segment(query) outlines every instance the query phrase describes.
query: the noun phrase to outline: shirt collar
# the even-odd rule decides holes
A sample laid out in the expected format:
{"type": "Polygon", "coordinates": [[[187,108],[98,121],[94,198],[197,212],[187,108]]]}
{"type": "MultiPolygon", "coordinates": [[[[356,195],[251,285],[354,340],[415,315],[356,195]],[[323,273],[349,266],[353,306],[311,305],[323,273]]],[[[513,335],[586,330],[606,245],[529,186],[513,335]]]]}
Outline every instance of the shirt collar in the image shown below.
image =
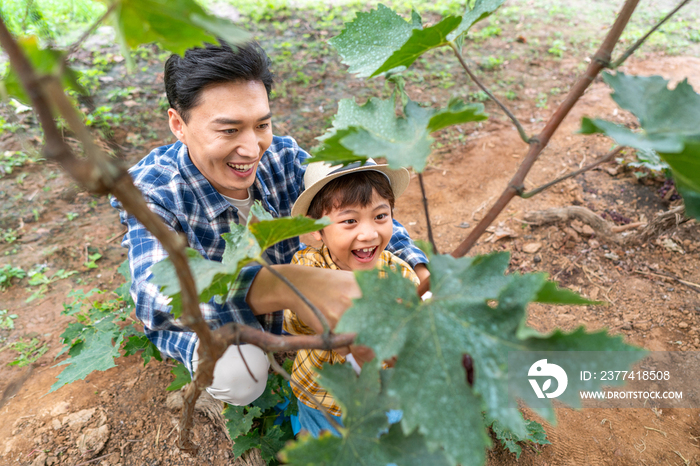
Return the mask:
{"type": "Polygon", "coordinates": [[[336,270],[340,270],[340,268],[336,265],[331,256],[329,250],[325,244],[323,244],[320,251],[323,258],[325,262],[326,262],[330,269],[336,270]]]}
{"type": "Polygon", "coordinates": [[[178,163],[182,177],[192,188],[201,204],[208,221],[212,221],[232,206],[216,189],[215,189],[194,164],[190,158],[187,146],[179,141],[176,143],[178,152],[178,163]]]}

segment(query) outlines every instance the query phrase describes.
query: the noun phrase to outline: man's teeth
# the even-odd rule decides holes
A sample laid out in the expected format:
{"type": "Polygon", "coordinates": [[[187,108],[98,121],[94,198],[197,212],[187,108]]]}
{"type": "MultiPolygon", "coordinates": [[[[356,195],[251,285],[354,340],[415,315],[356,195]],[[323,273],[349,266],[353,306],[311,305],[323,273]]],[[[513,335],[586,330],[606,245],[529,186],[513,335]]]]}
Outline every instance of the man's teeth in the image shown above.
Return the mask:
{"type": "Polygon", "coordinates": [[[250,169],[255,165],[253,164],[233,164],[229,163],[228,166],[236,170],[242,171],[246,171],[250,169]]]}

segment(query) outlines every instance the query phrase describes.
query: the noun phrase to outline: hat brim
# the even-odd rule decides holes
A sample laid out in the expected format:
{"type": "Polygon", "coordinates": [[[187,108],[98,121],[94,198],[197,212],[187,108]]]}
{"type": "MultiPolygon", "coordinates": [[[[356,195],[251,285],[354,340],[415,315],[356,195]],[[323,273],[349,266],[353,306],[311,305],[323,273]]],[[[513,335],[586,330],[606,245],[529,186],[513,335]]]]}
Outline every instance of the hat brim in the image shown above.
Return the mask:
{"type": "Polygon", "coordinates": [[[385,164],[379,164],[377,165],[365,165],[358,167],[331,174],[322,178],[306,188],[293,205],[291,213],[292,216],[306,216],[311,202],[318,192],[331,181],[337,178],[353,173],[364,171],[377,171],[386,175],[389,179],[395,198],[398,198],[408,187],[410,180],[410,175],[407,169],[392,170],[385,164]]]}

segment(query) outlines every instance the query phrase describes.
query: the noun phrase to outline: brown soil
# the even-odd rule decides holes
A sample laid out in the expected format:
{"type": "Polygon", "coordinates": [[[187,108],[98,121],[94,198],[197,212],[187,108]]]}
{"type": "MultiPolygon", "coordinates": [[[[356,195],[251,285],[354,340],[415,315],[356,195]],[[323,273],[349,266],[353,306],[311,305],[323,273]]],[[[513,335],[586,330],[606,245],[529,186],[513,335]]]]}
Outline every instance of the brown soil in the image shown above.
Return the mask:
{"type": "MultiPolygon", "coordinates": [[[[118,242],[124,229],[105,198],[96,200],[74,188],[72,183],[57,167],[47,163],[21,169],[27,176],[20,185],[10,177],[0,178],[0,195],[4,206],[0,227],[21,227],[22,235],[16,243],[0,245],[0,259],[0,266],[10,264],[27,268],[46,261],[51,269],[78,270],[80,274],[50,285],[45,295],[30,303],[26,279],[1,292],[1,307],[19,315],[13,331],[0,330],[4,345],[32,335],[50,347],[31,369],[7,366],[17,355],[11,351],[0,352],[0,392],[15,386],[16,392],[0,410],[0,464],[35,465],[71,464],[132,465],[230,464],[230,442],[220,428],[204,416],[196,415],[194,441],[202,447],[197,458],[180,452],[175,445],[178,412],[167,409],[165,387],[170,383],[172,362],[152,362],[145,368],[139,356],[117,359],[118,366],[46,394],[63,367],[54,367],[54,358],[61,348],[59,336],[70,319],[59,314],[70,290],[98,288],[112,290],[121,282],[115,269],[126,257],[118,242]],[[90,270],[83,265],[88,244],[103,253],[98,269],[90,270]],[[66,211],[80,214],[73,222],[66,220],[66,211]],[[35,221],[31,208],[39,208],[39,221],[35,221]]],[[[634,221],[651,218],[670,207],[657,193],[659,183],[638,180],[615,162],[556,186],[531,200],[514,200],[493,225],[513,235],[500,239],[483,237],[471,254],[507,249],[512,255],[511,269],[523,272],[546,271],[562,285],[593,298],[608,301],[608,306],[586,307],[532,305],[528,324],[542,332],[585,325],[588,330],[607,328],[614,334],[622,333],[627,341],[651,350],[694,351],[700,349],[700,301],[697,291],[674,282],[638,272],[660,271],[699,284],[700,228],[691,221],[663,234],[679,245],[685,253],[670,251],[656,240],[621,248],[596,237],[569,234],[571,225],[532,227],[521,222],[526,212],[580,204],[599,214],[611,210],[634,221]],[[524,252],[525,244],[542,243],[536,254],[524,252]],[[613,261],[604,255],[612,251],[619,257],[613,261]]],[[[558,425],[545,425],[551,445],[534,450],[526,447],[520,459],[498,448],[489,454],[489,465],[634,465],[699,464],[700,410],[602,409],[571,410],[563,407],[557,410],[558,425]]],[[[440,252],[450,252],[468,234],[506,185],[527,150],[509,123],[487,104],[492,118],[478,128],[466,125],[461,142],[442,137],[425,176],[433,227],[440,252]]],[[[564,122],[525,182],[528,190],[604,155],[612,145],[607,138],[575,134],[582,116],[595,116],[625,123],[634,121],[625,112],[618,112],[606,86],[598,79],[564,122]]],[[[660,74],[676,81],[686,76],[700,90],[700,60],[694,57],[653,57],[628,63],[627,70],[639,74],[660,74]]],[[[414,177],[406,194],[399,199],[395,214],[415,238],[426,239],[426,226],[418,183],[414,177]]],[[[516,112],[530,134],[538,132],[562,96],[551,99],[547,110],[535,107],[535,95],[552,85],[539,80],[517,103],[516,112]]],[[[570,83],[577,62],[564,60],[533,63],[514,62],[503,70],[505,76],[524,76],[535,66],[537,75],[554,74],[570,83]]],[[[162,118],[151,123],[159,138],[139,147],[129,148],[126,131],[115,132],[116,143],[128,147],[123,154],[132,165],[150,148],[171,141],[162,118]]],[[[291,99],[279,99],[280,121],[289,123],[296,110],[291,99]]],[[[3,150],[16,150],[20,145],[13,137],[3,139],[3,150]]],[[[413,98],[420,99],[420,89],[408,86],[413,98]]]]}

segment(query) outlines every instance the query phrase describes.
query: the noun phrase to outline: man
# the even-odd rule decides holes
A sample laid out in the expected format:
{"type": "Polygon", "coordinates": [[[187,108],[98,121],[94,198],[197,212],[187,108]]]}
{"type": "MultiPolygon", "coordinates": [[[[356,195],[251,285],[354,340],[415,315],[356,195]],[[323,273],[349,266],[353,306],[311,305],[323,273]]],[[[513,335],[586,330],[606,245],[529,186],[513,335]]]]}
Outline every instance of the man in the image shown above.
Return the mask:
{"type": "MultiPolygon", "coordinates": [[[[230,222],[245,223],[251,204],[257,200],[275,217],[288,216],[295,201],[303,190],[304,160],[309,157],[291,137],[272,136],[269,96],[273,80],[269,59],[257,44],[250,43],[233,50],[227,45],[190,49],[183,56],[173,55],[166,61],[164,79],[170,107],[168,111],[169,125],[178,142],[155,149],[130,170],[136,186],[141,190],[149,206],[171,228],[185,235],[189,245],[207,259],[221,262],[225,243],[220,234],[229,232],[230,222]]],[[[133,279],[131,292],[136,304],[136,314],[143,323],[146,335],[165,355],[183,362],[190,372],[197,370],[197,336],[171,316],[167,300],[150,281],[149,267],[167,257],[163,247],[142,225],[122,211],[119,218],[129,228],[122,245],[129,248],[129,259],[133,279]]],[[[233,298],[222,305],[212,301],[200,305],[203,316],[212,328],[235,321],[276,333],[281,333],[284,308],[291,309],[318,331],[321,326],[309,308],[282,282],[260,266],[253,265],[243,269],[236,283],[233,298]]],[[[277,271],[288,279],[319,308],[333,326],[360,291],[351,272],[318,269],[288,264],[301,243],[295,238],[279,243],[266,251],[266,255],[277,271]]],[[[250,377],[237,347],[231,346],[216,365],[213,384],[208,390],[214,397],[235,405],[246,405],[263,393],[269,364],[262,350],[251,345],[241,345],[240,350],[258,382],[250,377]]],[[[428,276],[425,255],[414,246],[403,227],[396,223],[389,249],[414,267],[421,280],[428,276]]],[[[119,203],[113,199],[112,205],[120,209],[119,203]]]]}

